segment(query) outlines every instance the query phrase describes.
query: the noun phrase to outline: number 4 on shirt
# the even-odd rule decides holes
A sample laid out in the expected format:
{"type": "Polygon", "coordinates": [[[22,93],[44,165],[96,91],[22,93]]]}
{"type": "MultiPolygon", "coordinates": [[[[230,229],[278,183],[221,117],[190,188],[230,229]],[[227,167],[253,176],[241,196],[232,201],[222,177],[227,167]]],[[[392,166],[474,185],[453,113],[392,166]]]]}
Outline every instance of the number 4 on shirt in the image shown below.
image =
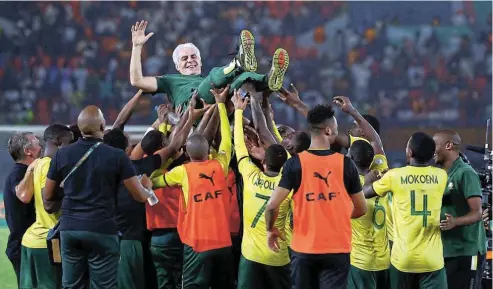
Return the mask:
{"type": "Polygon", "coordinates": [[[258,193],[256,193],[255,196],[256,197],[261,199],[265,201],[263,205],[262,205],[260,209],[257,213],[251,225],[251,228],[255,228],[260,218],[263,214],[266,208],[267,203],[270,197],[270,196],[263,195],[258,193]]]}
{"type": "Polygon", "coordinates": [[[415,190],[411,190],[410,194],[411,200],[411,215],[416,216],[423,216],[423,227],[427,227],[428,216],[431,216],[431,211],[428,211],[428,197],[425,193],[423,196],[423,210],[421,211],[416,210],[416,201],[415,190]]]}

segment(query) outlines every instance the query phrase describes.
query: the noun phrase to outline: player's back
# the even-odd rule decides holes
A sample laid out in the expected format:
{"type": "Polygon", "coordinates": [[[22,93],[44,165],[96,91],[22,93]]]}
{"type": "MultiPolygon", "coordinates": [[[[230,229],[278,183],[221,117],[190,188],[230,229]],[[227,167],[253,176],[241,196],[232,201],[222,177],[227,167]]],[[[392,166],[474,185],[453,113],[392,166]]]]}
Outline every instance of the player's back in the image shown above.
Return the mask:
{"type": "MultiPolygon", "coordinates": [[[[282,266],[289,264],[288,245],[288,241],[279,240],[280,252],[276,253],[269,249],[267,245],[267,234],[265,220],[265,209],[268,201],[274,189],[278,184],[281,177],[280,175],[270,177],[265,174],[259,169],[251,169],[250,174],[243,175],[244,184],[243,197],[243,227],[242,254],[248,260],[267,265],[274,266],[282,266]]],[[[288,221],[287,217],[291,195],[281,203],[275,226],[279,231],[283,232],[288,221]]]]}
{"type": "Polygon", "coordinates": [[[447,181],[447,173],[442,169],[429,166],[425,167],[407,166],[403,168],[393,169],[388,172],[391,183],[390,187],[393,194],[393,205],[392,212],[395,224],[394,245],[392,251],[391,262],[399,271],[418,273],[439,270],[444,266],[443,255],[443,249],[440,230],[440,213],[443,195],[447,181]]]}

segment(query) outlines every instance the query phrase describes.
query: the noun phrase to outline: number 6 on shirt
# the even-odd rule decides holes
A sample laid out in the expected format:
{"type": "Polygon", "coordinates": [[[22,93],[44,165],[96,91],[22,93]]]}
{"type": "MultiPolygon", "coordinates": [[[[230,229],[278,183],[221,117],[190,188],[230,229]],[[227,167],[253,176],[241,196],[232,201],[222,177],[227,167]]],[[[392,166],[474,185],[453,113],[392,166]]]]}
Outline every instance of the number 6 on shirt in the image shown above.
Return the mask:
{"type": "Polygon", "coordinates": [[[267,203],[270,198],[270,196],[263,195],[258,193],[256,193],[255,196],[256,197],[261,199],[265,201],[263,205],[262,205],[260,209],[257,213],[251,225],[251,228],[255,228],[260,218],[263,214],[266,208],[267,203]]]}

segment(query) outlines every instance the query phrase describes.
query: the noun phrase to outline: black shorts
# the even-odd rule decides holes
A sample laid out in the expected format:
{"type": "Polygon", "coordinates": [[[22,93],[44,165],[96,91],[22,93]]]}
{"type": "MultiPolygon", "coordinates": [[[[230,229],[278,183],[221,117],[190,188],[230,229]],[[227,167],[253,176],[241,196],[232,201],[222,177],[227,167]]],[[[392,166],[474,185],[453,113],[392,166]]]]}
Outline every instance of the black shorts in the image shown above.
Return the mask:
{"type": "Polygon", "coordinates": [[[289,264],[282,266],[271,266],[248,260],[242,255],[240,260],[238,280],[238,289],[291,289],[290,271],[289,264]]]}
{"type": "Polygon", "coordinates": [[[483,272],[486,258],[485,257],[487,256],[478,254],[477,256],[463,256],[457,257],[445,258],[445,265],[447,278],[448,288],[451,289],[460,289],[464,288],[471,289],[479,289],[480,287],[483,272]]]}
{"type": "Polygon", "coordinates": [[[292,251],[291,270],[291,277],[293,284],[293,289],[347,289],[348,276],[350,265],[350,253],[326,254],[308,254],[292,251]]]}

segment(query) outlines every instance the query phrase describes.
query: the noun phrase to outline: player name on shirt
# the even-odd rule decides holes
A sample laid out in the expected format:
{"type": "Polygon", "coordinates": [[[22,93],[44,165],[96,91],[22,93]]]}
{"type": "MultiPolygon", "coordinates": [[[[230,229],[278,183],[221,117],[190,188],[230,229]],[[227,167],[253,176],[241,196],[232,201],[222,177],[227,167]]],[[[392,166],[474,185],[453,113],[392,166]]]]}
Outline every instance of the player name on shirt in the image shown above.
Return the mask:
{"type": "Polygon", "coordinates": [[[438,178],[436,175],[408,175],[404,176],[401,176],[401,184],[407,184],[405,185],[412,184],[437,184],[439,183],[438,178]]]}
{"type": "Polygon", "coordinates": [[[260,179],[260,175],[255,181],[253,184],[254,186],[265,189],[274,190],[276,185],[277,184],[269,180],[265,180],[261,178],[260,179]]]}

